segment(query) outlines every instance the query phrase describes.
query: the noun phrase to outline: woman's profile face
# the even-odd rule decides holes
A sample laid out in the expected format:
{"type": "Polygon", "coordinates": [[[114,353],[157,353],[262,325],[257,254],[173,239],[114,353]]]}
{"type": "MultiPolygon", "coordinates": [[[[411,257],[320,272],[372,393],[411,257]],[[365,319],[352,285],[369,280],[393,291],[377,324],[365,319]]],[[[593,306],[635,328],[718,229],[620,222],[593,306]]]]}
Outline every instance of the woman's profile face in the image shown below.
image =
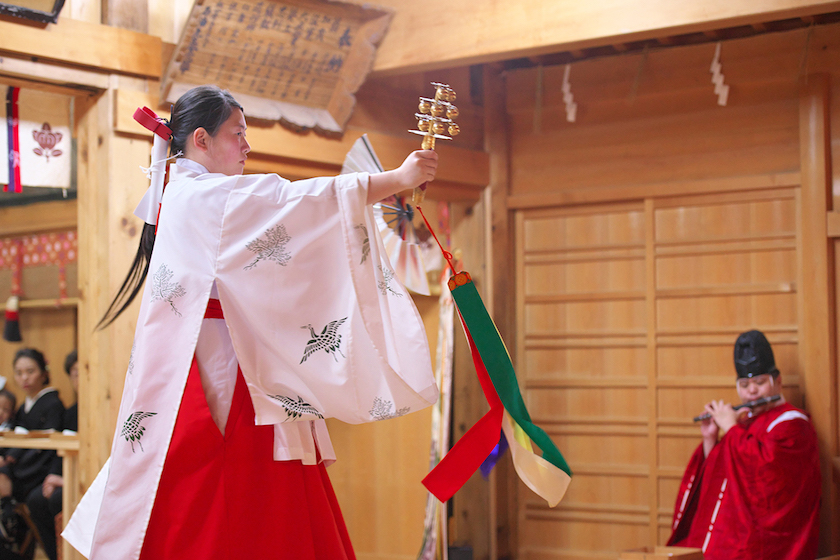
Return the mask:
{"type": "Polygon", "coordinates": [[[205,165],[210,173],[222,173],[226,175],[235,175],[242,174],[247,156],[251,148],[246,138],[246,124],[243,112],[235,107],[230,116],[218,129],[215,136],[207,136],[206,142],[207,148],[206,154],[207,158],[205,165]]]}
{"type": "Polygon", "coordinates": [[[31,358],[25,356],[21,356],[15,361],[13,366],[15,379],[17,383],[29,397],[34,397],[45,387],[46,381],[46,372],[42,371],[37,362],[31,358]]]}

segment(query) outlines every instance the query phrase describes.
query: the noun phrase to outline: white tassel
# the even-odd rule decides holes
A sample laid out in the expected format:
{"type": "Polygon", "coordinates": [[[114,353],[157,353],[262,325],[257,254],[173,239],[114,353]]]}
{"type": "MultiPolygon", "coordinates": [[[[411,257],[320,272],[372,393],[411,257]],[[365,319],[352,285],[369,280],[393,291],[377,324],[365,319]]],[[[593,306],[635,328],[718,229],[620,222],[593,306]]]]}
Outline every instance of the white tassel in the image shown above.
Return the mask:
{"type": "Polygon", "coordinates": [[[724,84],[724,76],[722,72],[722,64],[719,62],[721,50],[721,43],[718,41],[710,70],[712,74],[712,83],[715,85],[714,92],[718,97],[718,105],[722,106],[726,106],[730,87],[729,85],[724,84]]]}
{"type": "Polygon", "coordinates": [[[571,64],[566,64],[562,85],[563,99],[565,104],[567,121],[570,122],[575,122],[576,116],[577,105],[574,101],[571,91],[569,77],[570,76],[571,64]]]}

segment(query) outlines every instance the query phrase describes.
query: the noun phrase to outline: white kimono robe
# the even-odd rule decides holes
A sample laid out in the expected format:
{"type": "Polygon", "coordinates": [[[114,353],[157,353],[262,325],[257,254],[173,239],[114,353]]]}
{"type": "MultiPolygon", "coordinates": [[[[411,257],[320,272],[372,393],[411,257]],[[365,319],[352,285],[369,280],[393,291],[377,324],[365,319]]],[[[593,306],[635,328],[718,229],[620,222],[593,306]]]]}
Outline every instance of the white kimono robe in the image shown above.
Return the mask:
{"type": "Polygon", "coordinates": [[[138,559],[207,304],[215,283],[233,346],[254,406],[257,425],[275,424],[275,460],[301,458],[287,449],[300,434],[288,423],[316,421],[311,430],[320,443],[324,418],[331,417],[353,424],[396,417],[429,406],[438,398],[424,327],[410,296],[395,278],[366,200],[369,178],[366,173],[291,182],[274,175],[228,176],[194,171],[174,164],[163,200],[156,242],[145,287],[111,456],[72,518],[64,536],[91,560],[138,559]]]}

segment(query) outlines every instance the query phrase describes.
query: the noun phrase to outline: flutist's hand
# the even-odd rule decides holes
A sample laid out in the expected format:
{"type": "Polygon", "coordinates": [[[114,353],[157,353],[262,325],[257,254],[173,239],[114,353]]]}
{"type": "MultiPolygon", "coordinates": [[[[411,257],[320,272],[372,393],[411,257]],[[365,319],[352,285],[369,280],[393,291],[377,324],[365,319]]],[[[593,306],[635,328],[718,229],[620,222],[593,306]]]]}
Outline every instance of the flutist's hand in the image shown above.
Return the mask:
{"type": "Polygon", "coordinates": [[[702,420],[701,427],[701,432],[705,457],[708,457],[710,452],[717,442],[719,429],[710,416],[709,418],[702,420]]]}
{"type": "Polygon", "coordinates": [[[748,409],[743,409],[736,411],[729,403],[725,404],[723,400],[713,401],[705,405],[705,411],[710,414],[714,423],[718,426],[724,435],[733,427],[737,424],[740,414],[745,413],[748,409]]]}

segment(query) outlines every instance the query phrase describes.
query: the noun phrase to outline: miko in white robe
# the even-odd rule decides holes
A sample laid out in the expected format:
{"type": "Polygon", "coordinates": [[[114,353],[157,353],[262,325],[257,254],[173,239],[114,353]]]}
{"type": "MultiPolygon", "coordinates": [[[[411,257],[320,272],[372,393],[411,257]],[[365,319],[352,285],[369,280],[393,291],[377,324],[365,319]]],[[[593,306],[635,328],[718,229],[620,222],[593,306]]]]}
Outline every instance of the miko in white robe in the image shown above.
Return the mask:
{"type": "Polygon", "coordinates": [[[396,417],[431,405],[437,397],[424,327],[410,296],[396,279],[378,235],[370,207],[366,205],[369,176],[363,173],[292,182],[275,175],[226,175],[207,172],[200,164],[182,158],[174,165],[162,203],[158,231],[142,301],[111,456],[72,517],[63,535],[90,560],[139,559],[192,359],[196,356],[209,407],[220,429],[225,425],[238,363],[245,381],[258,425],[274,425],[274,460],[299,460],[306,464],[335,460],[323,418],[331,417],[354,424],[396,417]],[[220,300],[225,320],[202,320],[212,291],[220,300]]]}

